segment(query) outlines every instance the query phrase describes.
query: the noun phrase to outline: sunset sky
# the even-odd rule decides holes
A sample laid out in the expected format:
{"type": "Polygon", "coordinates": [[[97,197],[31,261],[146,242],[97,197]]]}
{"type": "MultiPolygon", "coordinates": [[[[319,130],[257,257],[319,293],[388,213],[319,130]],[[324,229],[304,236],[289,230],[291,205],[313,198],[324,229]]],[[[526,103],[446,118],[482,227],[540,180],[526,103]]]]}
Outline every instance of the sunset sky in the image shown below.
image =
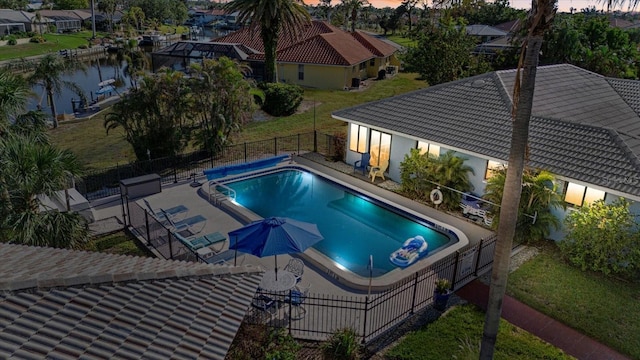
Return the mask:
{"type": "MultiPolygon", "coordinates": [[[[595,6],[599,10],[606,10],[606,7],[603,2],[598,2],[594,0],[558,0],[559,10],[562,11],[568,12],[571,6],[579,11],[581,9],[595,6]]],[[[403,2],[401,0],[368,0],[375,7],[380,8],[389,7],[396,8],[403,2]]],[[[510,0],[510,5],[515,8],[522,9],[530,9],[531,0],[510,0]]],[[[311,0],[305,0],[305,4],[315,4],[319,1],[311,0]]],[[[334,5],[340,3],[340,0],[332,0],[331,4],[334,5]]],[[[621,10],[627,10],[626,7],[621,10]]]]}

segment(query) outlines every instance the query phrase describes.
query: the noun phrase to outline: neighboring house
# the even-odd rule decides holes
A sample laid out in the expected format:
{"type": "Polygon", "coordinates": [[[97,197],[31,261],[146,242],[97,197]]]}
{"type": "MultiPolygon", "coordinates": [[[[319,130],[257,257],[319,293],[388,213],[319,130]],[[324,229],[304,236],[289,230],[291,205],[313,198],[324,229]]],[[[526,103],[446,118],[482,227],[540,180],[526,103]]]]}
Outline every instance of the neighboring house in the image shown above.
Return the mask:
{"type": "Polygon", "coordinates": [[[40,15],[53,21],[58,33],[67,32],[73,32],[81,30],[84,22],[91,20],[91,13],[83,10],[40,10],[40,15]]]}
{"type": "Polygon", "coordinates": [[[494,27],[487,25],[481,25],[478,24],[474,25],[470,25],[466,26],[466,31],[468,35],[476,39],[477,39],[478,43],[484,43],[492,41],[499,38],[503,38],[509,35],[507,31],[500,30],[494,27]]]}
{"type": "MultiPolygon", "coordinates": [[[[278,81],[305,87],[328,89],[341,89],[359,87],[361,80],[396,73],[400,63],[396,56],[397,49],[379,39],[359,30],[354,33],[344,31],[323,21],[312,21],[298,39],[287,33],[283,33],[279,38],[277,52],[277,67],[278,81]]],[[[215,39],[217,43],[241,44],[259,52],[249,56],[247,62],[251,67],[255,78],[262,79],[264,72],[264,49],[259,31],[252,32],[247,27],[231,34],[215,39]]]]}
{"type": "Polygon", "coordinates": [[[36,31],[37,26],[35,18],[35,13],[32,13],[24,11],[20,11],[4,9],[0,9],[0,35],[7,35],[19,32],[23,32],[36,31]]]}
{"type": "Polygon", "coordinates": [[[256,291],[262,276],[255,267],[231,267],[99,253],[18,245],[0,244],[0,359],[78,359],[82,358],[109,359],[123,358],[138,359],[224,359],[256,291]]]}
{"type": "MultiPolygon", "coordinates": [[[[621,197],[632,201],[632,211],[640,213],[640,88],[640,81],[610,78],[567,64],[538,67],[529,138],[528,167],[548,170],[556,176],[558,188],[568,207],[567,211],[599,199],[609,202],[621,197]]],[[[431,87],[406,94],[337,111],[331,116],[349,123],[346,162],[352,163],[361,158],[360,153],[370,152],[373,166],[390,159],[389,178],[400,182],[400,164],[413,147],[437,155],[450,150],[457,152],[475,172],[470,179],[476,193],[483,194],[486,181],[492,171],[506,163],[509,156],[512,118],[511,107],[515,70],[493,72],[431,87]]],[[[552,239],[560,239],[563,235],[562,231],[552,233],[552,239]]],[[[566,212],[559,209],[556,213],[562,221],[566,212]]]]}
{"type": "Polygon", "coordinates": [[[259,53],[257,51],[249,48],[241,44],[235,44],[211,42],[180,41],[166,47],[158,51],[152,53],[152,71],[155,72],[164,67],[180,71],[186,71],[190,64],[195,63],[202,63],[202,59],[215,59],[224,56],[231,59],[236,60],[241,63],[246,62],[250,55],[259,53]]]}

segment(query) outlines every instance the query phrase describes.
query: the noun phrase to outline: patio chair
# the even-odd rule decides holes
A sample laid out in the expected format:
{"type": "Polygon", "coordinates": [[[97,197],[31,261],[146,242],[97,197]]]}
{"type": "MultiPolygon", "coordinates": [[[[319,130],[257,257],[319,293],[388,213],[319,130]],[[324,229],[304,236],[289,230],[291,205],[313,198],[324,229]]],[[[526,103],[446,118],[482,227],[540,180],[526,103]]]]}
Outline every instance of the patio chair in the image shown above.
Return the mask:
{"type": "Polygon", "coordinates": [[[303,318],[306,314],[306,309],[302,306],[308,295],[311,285],[310,283],[301,284],[295,287],[290,293],[290,297],[288,296],[285,300],[290,306],[290,315],[292,320],[299,320],[303,318]]]}
{"type": "MultiPolygon", "coordinates": [[[[187,216],[189,209],[183,205],[179,205],[163,210],[171,217],[172,221],[179,221],[183,219],[187,216]]],[[[145,204],[146,209],[149,213],[151,215],[155,218],[160,222],[166,222],[166,216],[161,209],[157,211],[153,209],[147,199],[143,199],[143,203],[145,204]]]]}
{"type": "Polygon", "coordinates": [[[227,239],[224,235],[219,232],[212,233],[201,236],[194,235],[186,237],[177,232],[174,232],[173,235],[179,240],[186,245],[193,251],[197,251],[201,255],[211,256],[221,252],[225,245],[227,239]],[[201,251],[199,250],[209,249],[209,251],[201,251]],[[215,244],[219,244],[218,246],[214,247],[215,244]]]}
{"type": "Polygon", "coordinates": [[[261,320],[267,320],[264,322],[267,322],[277,315],[278,309],[276,300],[264,294],[260,294],[253,298],[251,305],[259,311],[259,315],[261,318],[261,320]]]}
{"type": "Polygon", "coordinates": [[[388,160],[384,162],[379,166],[376,166],[372,167],[369,173],[372,182],[375,182],[375,178],[379,176],[380,178],[381,176],[383,180],[386,180],[384,176],[384,171],[385,173],[387,169],[389,164],[388,160]]]}
{"type": "Polygon", "coordinates": [[[284,268],[284,270],[288,271],[294,274],[298,283],[301,279],[304,271],[304,263],[301,259],[295,258],[291,258],[288,263],[284,268]]]}
{"type": "Polygon", "coordinates": [[[203,230],[206,225],[206,219],[200,215],[195,216],[184,219],[180,221],[173,221],[170,215],[164,210],[160,209],[163,213],[171,231],[175,233],[181,233],[179,234],[185,237],[184,233],[189,234],[185,236],[188,236],[194,235],[199,233],[203,230]],[[197,227],[194,225],[201,224],[201,226],[197,227]]]}
{"type": "Polygon", "coordinates": [[[365,175],[365,173],[369,166],[369,164],[371,157],[369,153],[363,153],[361,155],[361,159],[356,161],[355,161],[353,169],[354,173],[357,170],[361,170],[363,175],[365,175]]]}

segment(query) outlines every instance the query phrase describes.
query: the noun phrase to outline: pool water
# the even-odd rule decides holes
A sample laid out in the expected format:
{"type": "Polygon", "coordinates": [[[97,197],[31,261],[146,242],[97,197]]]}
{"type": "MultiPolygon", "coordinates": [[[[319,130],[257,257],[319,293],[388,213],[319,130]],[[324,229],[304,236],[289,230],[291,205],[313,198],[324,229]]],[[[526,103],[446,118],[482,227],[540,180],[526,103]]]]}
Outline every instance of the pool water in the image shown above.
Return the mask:
{"type": "Polygon", "coordinates": [[[369,255],[373,256],[373,276],[380,276],[396,268],[389,260],[389,255],[402,246],[403,242],[413,236],[422,235],[428,243],[429,254],[439,251],[457,240],[427,226],[418,219],[403,215],[399,210],[393,211],[349,190],[342,186],[318,175],[295,169],[289,169],[225,183],[229,187],[236,191],[236,202],[263,218],[274,216],[287,217],[316,224],[324,239],[312,247],[330,258],[340,267],[361,276],[369,276],[369,255]]]}

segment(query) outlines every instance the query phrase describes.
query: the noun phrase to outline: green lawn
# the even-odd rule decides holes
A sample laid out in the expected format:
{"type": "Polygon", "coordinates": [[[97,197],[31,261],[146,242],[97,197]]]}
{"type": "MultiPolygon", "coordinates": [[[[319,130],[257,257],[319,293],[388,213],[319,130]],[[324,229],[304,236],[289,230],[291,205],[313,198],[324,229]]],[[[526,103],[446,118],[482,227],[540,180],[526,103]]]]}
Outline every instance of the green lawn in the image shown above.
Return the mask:
{"type": "MultiPolygon", "coordinates": [[[[409,334],[385,354],[385,359],[400,360],[447,359],[478,359],[480,344],[484,321],[484,313],[471,305],[453,307],[436,321],[427,325],[420,330],[409,334]]],[[[501,321],[498,338],[495,350],[494,359],[503,359],[507,360],[516,359],[522,360],[553,359],[574,359],[560,350],[525,331],[510,324],[505,321],[501,321]]]]}
{"type": "Polygon", "coordinates": [[[409,38],[404,37],[397,35],[389,35],[385,38],[405,47],[417,46],[417,41],[409,38]]]}
{"type": "Polygon", "coordinates": [[[2,46],[0,52],[0,60],[18,59],[30,56],[41,55],[52,52],[56,52],[63,49],[75,49],[82,45],[88,45],[89,43],[88,39],[93,35],[90,31],[81,31],[81,32],[65,34],[49,33],[44,34],[44,37],[47,41],[41,44],[35,43],[30,43],[11,46],[9,45],[2,46]]]}
{"type": "Polygon", "coordinates": [[[509,276],[507,292],[519,300],[577,330],[635,359],[640,359],[640,284],[621,281],[596,274],[583,272],[566,264],[559,256],[555,245],[548,245],[538,256],[526,263],[509,276]]]}
{"type": "MultiPolygon", "coordinates": [[[[426,83],[415,79],[415,74],[400,73],[395,78],[382,81],[367,81],[366,89],[359,91],[327,90],[305,90],[305,103],[308,107],[305,111],[291,116],[249,123],[240,134],[233,139],[235,143],[248,142],[313,131],[314,119],[313,102],[315,101],[315,110],[316,128],[321,132],[325,133],[346,132],[345,123],[331,118],[331,113],[335,110],[404,93],[425,87],[426,83]]],[[[62,123],[60,127],[49,132],[54,143],[63,148],[72,150],[80,159],[82,163],[92,168],[103,168],[125,163],[134,160],[133,152],[129,144],[124,141],[121,131],[112,131],[107,135],[103,125],[102,115],[90,120],[74,124],[66,124],[62,123]]]]}
{"type": "Polygon", "coordinates": [[[95,251],[107,253],[147,257],[154,257],[148,250],[138,243],[134,237],[123,231],[111,234],[94,238],[89,241],[83,250],[91,251],[95,251]]]}

